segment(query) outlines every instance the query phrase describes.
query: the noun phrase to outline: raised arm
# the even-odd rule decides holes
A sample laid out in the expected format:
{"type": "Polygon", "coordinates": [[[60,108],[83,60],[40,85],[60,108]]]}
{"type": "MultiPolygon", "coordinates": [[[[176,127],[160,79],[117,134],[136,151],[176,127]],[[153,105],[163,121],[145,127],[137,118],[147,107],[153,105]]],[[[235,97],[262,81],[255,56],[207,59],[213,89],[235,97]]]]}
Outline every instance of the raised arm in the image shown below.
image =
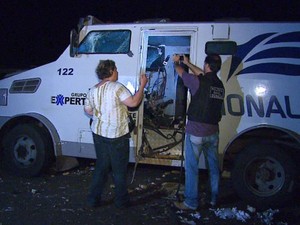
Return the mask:
{"type": "MultiPolygon", "coordinates": [[[[184,58],[183,63],[191,70],[194,75],[199,75],[204,73],[204,71],[200,68],[197,66],[193,64],[189,61],[189,58],[184,55],[183,58],[184,58]]],[[[177,72],[181,77],[183,75],[181,74],[185,71],[184,70],[180,65],[180,56],[176,54],[173,56],[173,60],[175,64],[175,68],[177,72]]]]}
{"type": "Polygon", "coordinates": [[[140,78],[141,83],[139,88],[137,92],[132,96],[129,97],[123,101],[123,105],[124,104],[129,107],[137,107],[143,99],[144,89],[148,81],[148,79],[145,74],[142,74],[140,78]]]}
{"type": "Polygon", "coordinates": [[[194,75],[199,75],[204,73],[204,71],[202,69],[195,65],[190,62],[188,57],[184,56],[184,61],[182,62],[186,65],[187,65],[194,75]]]}

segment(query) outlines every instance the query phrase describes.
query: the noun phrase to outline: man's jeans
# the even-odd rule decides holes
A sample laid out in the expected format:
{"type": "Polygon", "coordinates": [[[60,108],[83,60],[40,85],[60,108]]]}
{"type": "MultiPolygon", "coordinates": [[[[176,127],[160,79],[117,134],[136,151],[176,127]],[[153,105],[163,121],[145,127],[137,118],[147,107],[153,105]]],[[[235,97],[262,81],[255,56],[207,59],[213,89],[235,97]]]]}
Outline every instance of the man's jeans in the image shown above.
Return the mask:
{"type": "Polygon", "coordinates": [[[185,199],[184,203],[189,207],[193,209],[197,208],[199,203],[198,192],[199,170],[198,166],[201,153],[203,152],[208,166],[210,178],[211,192],[211,201],[215,203],[217,199],[218,193],[220,170],[219,171],[218,149],[218,145],[219,137],[218,133],[210,136],[204,137],[198,137],[188,134],[186,135],[185,146],[185,194],[185,199]]]}
{"type": "Polygon", "coordinates": [[[107,138],[102,137],[93,133],[93,136],[97,159],[96,162],[96,167],[93,176],[91,185],[89,190],[88,199],[88,204],[93,205],[99,203],[101,199],[101,195],[107,179],[108,174],[112,169],[113,178],[115,186],[115,204],[117,207],[121,207],[129,201],[129,197],[127,189],[127,169],[129,158],[129,137],[122,137],[113,139],[107,138]]]}

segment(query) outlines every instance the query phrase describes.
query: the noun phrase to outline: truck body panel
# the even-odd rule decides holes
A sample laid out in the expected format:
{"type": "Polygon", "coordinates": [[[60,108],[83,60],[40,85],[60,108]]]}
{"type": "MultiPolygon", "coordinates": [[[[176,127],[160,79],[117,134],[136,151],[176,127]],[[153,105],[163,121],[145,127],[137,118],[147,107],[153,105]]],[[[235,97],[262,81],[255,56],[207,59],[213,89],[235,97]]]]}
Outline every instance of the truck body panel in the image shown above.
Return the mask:
{"type": "MultiPolygon", "coordinates": [[[[5,136],[12,128],[21,123],[36,123],[44,127],[51,137],[52,149],[56,156],[67,156],[96,158],[89,122],[90,118],[82,111],[88,89],[98,82],[95,70],[99,60],[110,59],[115,61],[119,72],[119,79],[133,94],[139,87],[139,75],[144,72],[150,79],[146,88],[144,102],[131,112],[136,122],[136,129],[131,133],[130,148],[130,162],[148,163],[162,165],[180,166],[182,157],[184,137],[185,112],[190,100],[190,96],[175,72],[172,60],[172,54],[185,54],[189,56],[192,63],[202,67],[206,54],[212,51],[221,52],[222,66],[218,74],[224,85],[226,92],[223,115],[220,125],[220,136],[219,151],[221,168],[232,169],[237,155],[250,145],[259,142],[275,142],[294,159],[298,160],[299,153],[300,113],[299,89],[300,61],[300,23],[207,22],[203,23],[144,23],[122,24],[87,24],[82,27],[74,40],[78,44],[71,43],[56,61],[27,71],[8,76],[0,80],[1,138],[5,136]],[[116,50],[113,45],[119,45],[116,50]]],[[[205,168],[205,162],[202,156],[199,168],[205,168]]],[[[1,143],[4,150],[6,145],[1,143]]]]}

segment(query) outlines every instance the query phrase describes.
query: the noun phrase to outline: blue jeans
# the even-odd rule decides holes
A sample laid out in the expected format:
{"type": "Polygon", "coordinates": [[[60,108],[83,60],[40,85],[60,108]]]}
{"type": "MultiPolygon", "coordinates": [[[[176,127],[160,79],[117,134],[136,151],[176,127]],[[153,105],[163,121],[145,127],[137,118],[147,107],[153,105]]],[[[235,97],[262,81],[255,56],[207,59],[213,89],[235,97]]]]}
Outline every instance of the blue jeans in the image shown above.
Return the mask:
{"type": "Polygon", "coordinates": [[[200,157],[203,151],[209,171],[211,191],[211,201],[216,203],[218,194],[219,180],[220,175],[218,155],[218,145],[219,137],[218,133],[209,136],[205,137],[198,137],[188,134],[186,135],[185,146],[185,199],[184,203],[189,207],[195,209],[198,207],[199,201],[198,192],[199,170],[198,166],[200,157]]]}
{"type": "Polygon", "coordinates": [[[127,169],[129,158],[129,137],[125,136],[118,138],[108,138],[102,137],[93,133],[93,138],[97,157],[95,170],[93,176],[91,185],[89,189],[88,199],[88,204],[93,205],[100,203],[101,199],[101,195],[104,187],[107,180],[108,174],[112,171],[115,188],[115,198],[114,202],[117,207],[121,207],[129,201],[129,197],[127,189],[127,169]]]}

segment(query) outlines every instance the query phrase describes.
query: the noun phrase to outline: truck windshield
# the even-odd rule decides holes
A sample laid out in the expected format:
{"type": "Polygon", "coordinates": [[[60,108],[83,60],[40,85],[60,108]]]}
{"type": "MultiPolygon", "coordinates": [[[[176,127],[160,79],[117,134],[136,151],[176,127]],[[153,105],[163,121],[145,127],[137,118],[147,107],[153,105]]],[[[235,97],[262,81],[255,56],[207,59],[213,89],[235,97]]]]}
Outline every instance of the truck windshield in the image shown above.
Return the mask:
{"type": "Polygon", "coordinates": [[[116,30],[110,31],[104,30],[106,31],[93,31],[89,33],[88,34],[83,40],[80,44],[78,48],[78,53],[81,54],[127,54],[130,50],[130,45],[131,31],[129,30],[116,30]]]}

